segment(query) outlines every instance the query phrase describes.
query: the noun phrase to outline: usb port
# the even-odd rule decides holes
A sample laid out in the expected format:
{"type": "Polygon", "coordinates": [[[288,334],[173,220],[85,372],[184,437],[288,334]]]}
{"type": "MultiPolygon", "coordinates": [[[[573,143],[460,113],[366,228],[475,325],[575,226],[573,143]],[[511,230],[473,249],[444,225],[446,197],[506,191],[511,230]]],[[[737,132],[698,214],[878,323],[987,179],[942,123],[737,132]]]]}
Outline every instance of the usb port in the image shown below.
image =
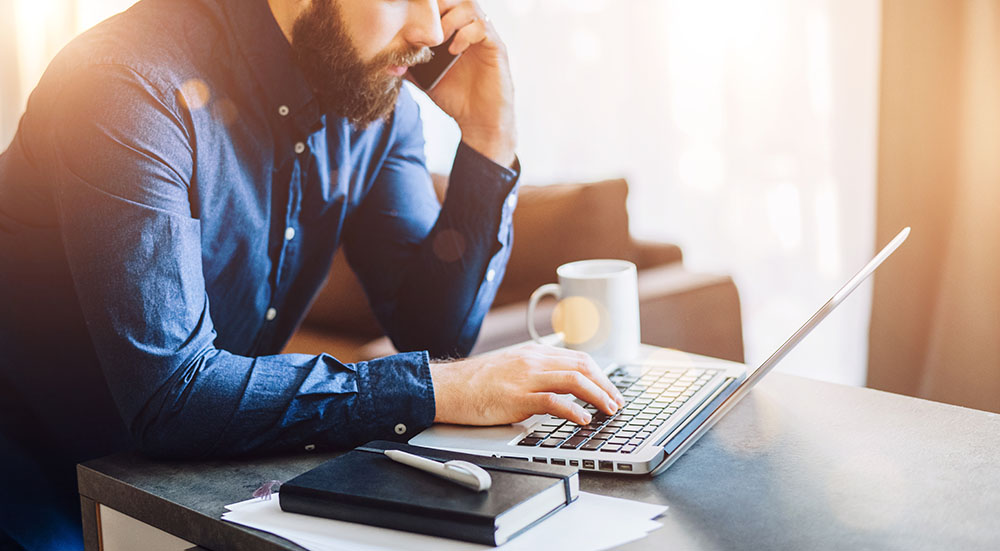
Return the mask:
{"type": "Polygon", "coordinates": [[[583,468],[588,469],[595,469],[595,462],[592,460],[582,460],[583,468]]]}
{"type": "Polygon", "coordinates": [[[551,463],[555,465],[565,465],[567,460],[554,458],[552,460],[551,458],[551,463]]]}
{"type": "Polygon", "coordinates": [[[579,464],[578,460],[569,460],[569,465],[572,466],[579,466],[579,464]]]}
{"type": "Polygon", "coordinates": [[[626,471],[631,472],[632,470],[632,465],[627,463],[618,463],[618,470],[621,471],[626,471]]]}
{"type": "Polygon", "coordinates": [[[614,463],[611,461],[600,460],[599,463],[599,469],[603,471],[614,471],[614,463]]]}

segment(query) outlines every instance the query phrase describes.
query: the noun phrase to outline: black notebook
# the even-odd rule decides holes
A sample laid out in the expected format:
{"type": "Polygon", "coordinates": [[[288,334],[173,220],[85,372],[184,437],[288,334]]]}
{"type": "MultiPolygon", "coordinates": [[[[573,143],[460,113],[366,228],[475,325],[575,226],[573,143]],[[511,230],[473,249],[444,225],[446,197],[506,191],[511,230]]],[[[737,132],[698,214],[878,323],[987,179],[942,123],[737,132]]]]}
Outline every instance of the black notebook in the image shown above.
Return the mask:
{"type": "Polygon", "coordinates": [[[281,510],[493,545],[500,545],[575,500],[580,492],[577,471],[573,468],[531,463],[510,459],[490,458],[376,440],[329,461],[283,484],[278,492],[281,510]],[[390,459],[381,452],[388,449],[396,449],[440,461],[460,459],[476,464],[489,472],[493,483],[489,490],[477,492],[390,459]]]}

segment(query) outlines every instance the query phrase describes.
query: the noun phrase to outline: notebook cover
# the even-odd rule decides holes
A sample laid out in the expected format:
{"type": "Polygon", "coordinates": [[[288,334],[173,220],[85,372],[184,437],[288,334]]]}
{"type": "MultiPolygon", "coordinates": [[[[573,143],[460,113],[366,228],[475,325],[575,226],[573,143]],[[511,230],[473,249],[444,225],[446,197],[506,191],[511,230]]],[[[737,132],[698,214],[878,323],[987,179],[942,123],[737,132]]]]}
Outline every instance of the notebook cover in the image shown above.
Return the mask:
{"type": "Polygon", "coordinates": [[[329,461],[281,485],[278,504],[286,511],[415,532],[497,546],[495,535],[497,517],[539,493],[555,485],[564,487],[566,498],[561,506],[544,514],[529,525],[535,524],[576,498],[569,490],[571,479],[577,476],[576,469],[550,465],[532,464],[516,460],[489,458],[377,440],[329,461]],[[386,449],[396,449],[443,461],[457,459],[469,461],[489,471],[493,480],[491,490],[476,492],[390,459],[380,452],[386,449]]]}

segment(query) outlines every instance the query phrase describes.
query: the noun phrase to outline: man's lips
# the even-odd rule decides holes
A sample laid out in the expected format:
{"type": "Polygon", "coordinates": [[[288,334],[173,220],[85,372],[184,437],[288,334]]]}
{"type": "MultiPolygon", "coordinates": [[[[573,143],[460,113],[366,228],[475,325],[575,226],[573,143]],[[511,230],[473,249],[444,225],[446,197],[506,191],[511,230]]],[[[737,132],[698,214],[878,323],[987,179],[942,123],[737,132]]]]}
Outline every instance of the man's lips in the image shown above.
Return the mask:
{"type": "Polygon", "coordinates": [[[403,76],[409,68],[406,66],[391,66],[387,69],[390,74],[397,76],[403,76]]]}

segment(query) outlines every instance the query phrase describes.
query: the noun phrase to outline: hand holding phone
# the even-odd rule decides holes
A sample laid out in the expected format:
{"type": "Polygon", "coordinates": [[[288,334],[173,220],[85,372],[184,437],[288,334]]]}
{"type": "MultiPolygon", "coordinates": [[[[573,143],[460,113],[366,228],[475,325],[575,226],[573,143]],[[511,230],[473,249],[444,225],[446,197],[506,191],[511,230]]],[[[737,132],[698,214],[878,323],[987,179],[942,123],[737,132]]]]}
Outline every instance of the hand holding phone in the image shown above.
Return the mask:
{"type": "Polygon", "coordinates": [[[453,34],[446,42],[432,48],[433,58],[428,62],[411,67],[409,71],[415,83],[421,88],[426,91],[431,89],[442,79],[445,74],[455,63],[462,54],[451,54],[448,49],[456,36],[453,34]]]}
{"type": "Polygon", "coordinates": [[[486,157],[503,166],[511,166],[515,159],[516,129],[513,105],[514,93],[505,46],[486,15],[478,5],[477,0],[438,0],[441,7],[441,30],[448,40],[432,49],[436,53],[430,62],[409,68],[407,78],[428,93],[431,100],[446,114],[454,119],[462,133],[462,142],[486,157]],[[459,51],[459,55],[450,54],[449,48],[459,51]]]}

